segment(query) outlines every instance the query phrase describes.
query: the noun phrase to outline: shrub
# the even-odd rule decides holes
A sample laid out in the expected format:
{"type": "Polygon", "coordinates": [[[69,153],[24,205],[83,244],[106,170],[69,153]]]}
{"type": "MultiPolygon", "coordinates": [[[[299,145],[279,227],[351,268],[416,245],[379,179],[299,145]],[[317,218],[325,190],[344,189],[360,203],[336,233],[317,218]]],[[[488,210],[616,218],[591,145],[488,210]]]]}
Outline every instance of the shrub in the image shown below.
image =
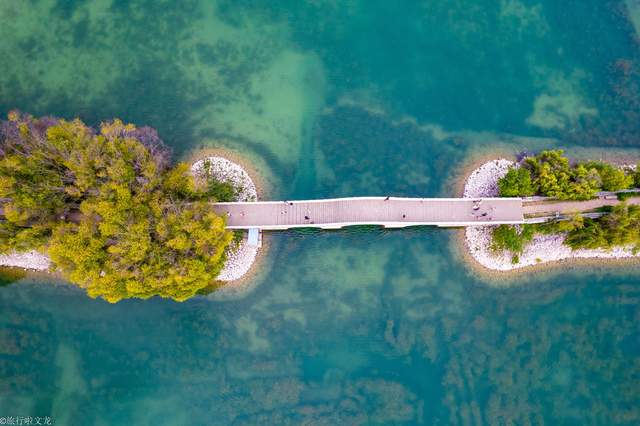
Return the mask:
{"type": "Polygon", "coordinates": [[[238,194],[238,190],[229,182],[223,182],[216,179],[210,176],[207,180],[206,196],[212,201],[224,202],[228,202],[235,201],[238,194]]]}
{"type": "Polygon", "coordinates": [[[204,181],[204,185],[206,188],[204,193],[209,201],[228,202],[236,201],[241,189],[242,188],[237,188],[230,182],[219,180],[214,174],[212,170],[212,164],[209,159],[204,159],[202,170],[200,177],[204,181]]]}
{"type": "Polygon", "coordinates": [[[535,228],[529,225],[523,225],[518,227],[507,225],[499,225],[493,229],[491,248],[495,251],[508,251],[514,254],[521,254],[526,244],[532,240],[535,228]]]}

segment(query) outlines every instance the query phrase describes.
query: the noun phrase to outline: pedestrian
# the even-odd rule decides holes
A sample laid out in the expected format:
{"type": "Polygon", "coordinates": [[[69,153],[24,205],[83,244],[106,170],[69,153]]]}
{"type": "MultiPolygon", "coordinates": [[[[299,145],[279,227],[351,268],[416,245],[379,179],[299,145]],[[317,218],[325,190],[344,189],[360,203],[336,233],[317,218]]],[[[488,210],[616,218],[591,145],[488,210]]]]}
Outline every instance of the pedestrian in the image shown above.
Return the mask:
{"type": "Polygon", "coordinates": [[[405,213],[404,215],[403,213],[402,218],[405,219],[406,217],[405,213]]]}
{"type": "Polygon", "coordinates": [[[310,219],[308,215],[307,217],[305,214],[305,218],[304,216],[305,220],[309,220],[310,219]]]}

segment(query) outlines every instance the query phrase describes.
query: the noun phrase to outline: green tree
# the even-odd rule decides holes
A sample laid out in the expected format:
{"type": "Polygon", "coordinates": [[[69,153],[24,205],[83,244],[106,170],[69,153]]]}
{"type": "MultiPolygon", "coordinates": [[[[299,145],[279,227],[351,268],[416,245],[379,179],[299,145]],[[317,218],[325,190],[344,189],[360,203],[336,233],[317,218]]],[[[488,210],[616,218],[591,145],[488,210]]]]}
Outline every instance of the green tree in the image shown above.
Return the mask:
{"type": "Polygon", "coordinates": [[[584,218],[579,214],[577,213],[568,220],[561,220],[550,222],[548,222],[536,225],[536,230],[544,234],[561,233],[571,232],[584,226],[584,218]]]}
{"type": "Polygon", "coordinates": [[[601,248],[608,249],[618,246],[632,246],[637,250],[640,246],[640,206],[632,205],[622,203],[613,207],[610,213],[596,219],[584,219],[584,225],[570,231],[565,242],[574,249],[584,248],[591,249],[601,248]]]}
{"type": "Polygon", "coordinates": [[[605,191],[618,191],[624,189],[628,189],[634,187],[634,176],[626,174],[624,170],[622,169],[603,162],[590,162],[585,165],[598,171],[601,181],[601,189],[605,191]]]}
{"type": "Polygon", "coordinates": [[[521,167],[519,168],[511,168],[504,177],[499,180],[498,183],[500,196],[505,197],[524,197],[534,195],[535,193],[532,183],[531,174],[529,170],[521,167]]]}
{"type": "Polygon", "coordinates": [[[569,174],[570,168],[569,160],[564,154],[564,150],[546,150],[541,152],[537,155],[532,157],[527,157],[524,162],[524,166],[532,171],[533,176],[540,174],[540,168],[545,165],[551,173],[555,174],[560,173],[564,173],[569,174]]]}
{"type": "Polygon", "coordinates": [[[545,196],[563,198],[564,195],[569,183],[569,174],[563,171],[554,172],[549,164],[544,163],[539,167],[536,181],[536,185],[540,194],[545,196]]]}
{"type": "Polygon", "coordinates": [[[599,174],[596,169],[587,167],[581,164],[575,166],[572,172],[572,177],[568,187],[561,198],[577,200],[587,200],[595,197],[600,189],[601,187],[601,179],[599,174]]]}
{"type": "Polygon", "coordinates": [[[499,181],[502,196],[529,195],[533,194],[567,200],[587,200],[596,196],[600,190],[616,191],[632,187],[634,183],[634,176],[626,173],[621,169],[602,162],[577,163],[572,166],[562,150],[543,151],[538,155],[526,158],[523,162],[520,169],[525,169],[529,171],[530,189],[526,176],[518,176],[515,171],[510,173],[499,181]]]}

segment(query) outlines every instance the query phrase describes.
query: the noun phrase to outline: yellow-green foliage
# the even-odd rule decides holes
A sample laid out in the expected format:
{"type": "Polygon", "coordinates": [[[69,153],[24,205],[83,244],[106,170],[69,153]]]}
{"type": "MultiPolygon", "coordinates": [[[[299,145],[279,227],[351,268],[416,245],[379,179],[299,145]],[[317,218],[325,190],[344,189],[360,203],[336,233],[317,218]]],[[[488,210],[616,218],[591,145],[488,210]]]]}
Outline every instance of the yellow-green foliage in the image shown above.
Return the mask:
{"type": "Polygon", "coordinates": [[[631,188],[634,186],[634,176],[631,174],[627,174],[622,169],[603,162],[589,162],[584,166],[597,170],[599,176],[600,176],[602,184],[602,190],[607,191],[616,191],[631,188]]]}
{"type": "Polygon", "coordinates": [[[598,191],[616,191],[634,187],[634,175],[628,174],[623,170],[603,162],[596,162],[578,163],[572,166],[562,150],[541,151],[543,152],[535,156],[526,158],[519,170],[512,169],[498,182],[501,196],[520,196],[539,195],[569,200],[585,200],[595,197],[598,191]]]}
{"type": "Polygon", "coordinates": [[[233,239],[233,234],[224,228],[224,219],[216,215],[202,192],[198,192],[185,164],[179,164],[171,169],[164,164],[162,155],[153,152],[135,136],[136,127],[116,121],[102,125],[99,133],[95,134],[80,121],[60,121],[40,133],[38,120],[12,115],[21,133],[11,138],[4,134],[3,154],[0,158],[0,197],[10,200],[4,204],[5,220],[0,227],[0,246],[1,250],[38,248],[47,251],[54,263],[70,281],[86,289],[89,295],[115,302],[125,298],[148,298],[156,295],[181,301],[193,296],[200,289],[210,286],[223,266],[225,249],[233,239]]]}

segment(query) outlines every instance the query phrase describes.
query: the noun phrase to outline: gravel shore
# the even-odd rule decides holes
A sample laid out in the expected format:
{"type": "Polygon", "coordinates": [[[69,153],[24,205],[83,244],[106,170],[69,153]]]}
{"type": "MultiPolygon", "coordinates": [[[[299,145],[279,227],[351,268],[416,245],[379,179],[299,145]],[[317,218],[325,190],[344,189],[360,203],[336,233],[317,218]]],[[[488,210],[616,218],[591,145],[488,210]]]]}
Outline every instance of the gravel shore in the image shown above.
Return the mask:
{"type": "Polygon", "coordinates": [[[235,201],[257,201],[258,199],[256,186],[247,171],[238,164],[222,157],[214,156],[209,156],[192,163],[191,171],[195,178],[205,178],[205,163],[209,162],[209,174],[217,180],[230,183],[235,187],[241,189],[235,201]]]}
{"type": "MultiPolygon", "coordinates": [[[[465,232],[465,245],[471,256],[482,266],[490,270],[499,271],[510,271],[541,264],[572,259],[614,259],[637,258],[633,253],[631,247],[620,247],[609,250],[598,249],[594,250],[573,250],[564,244],[565,234],[541,235],[535,236],[519,257],[519,263],[513,264],[511,260],[511,255],[507,253],[495,253],[490,248],[492,226],[483,226],[481,227],[466,227],[465,232]]],[[[465,183],[464,198],[494,197],[498,196],[498,180],[506,174],[513,162],[505,159],[489,161],[480,166],[470,174],[465,183]]]]}
{"type": "MultiPolygon", "coordinates": [[[[258,201],[258,198],[256,186],[246,170],[236,163],[222,157],[214,156],[210,156],[199,160],[192,164],[191,171],[196,178],[206,178],[205,173],[205,162],[209,162],[209,175],[221,181],[230,183],[235,187],[240,188],[240,191],[235,201],[258,201]]],[[[248,272],[255,261],[258,254],[259,248],[248,244],[246,235],[237,245],[232,246],[227,249],[227,259],[223,268],[217,278],[219,281],[229,282],[238,280],[244,276],[248,272]]]]}
{"type": "Polygon", "coordinates": [[[29,270],[42,271],[48,270],[50,266],[50,259],[45,255],[34,250],[27,252],[16,252],[0,255],[0,266],[21,268],[29,270]]]}

